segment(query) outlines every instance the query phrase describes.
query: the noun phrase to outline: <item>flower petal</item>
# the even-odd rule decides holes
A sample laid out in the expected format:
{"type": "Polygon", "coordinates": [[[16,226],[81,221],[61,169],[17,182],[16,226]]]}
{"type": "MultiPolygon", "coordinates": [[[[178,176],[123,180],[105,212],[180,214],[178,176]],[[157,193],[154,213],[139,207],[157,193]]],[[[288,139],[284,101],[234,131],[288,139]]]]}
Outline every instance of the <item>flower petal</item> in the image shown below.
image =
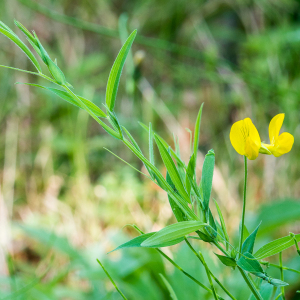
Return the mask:
{"type": "Polygon", "coordinates": [[[258,146],[257,145],[255,141],[249,136],[246,141],[245,151],[245,155],[248,159],[253,160],[255,160],[258,156],[260,147],[258,146]]]}
{"type": "Polygon", "coordinates": [[[254,147],[259,149],[261,146],[261,140],[258,132],[255,126],[252,122],[250,118],[246,118],[244,121],[248,130],[250,139],[254,142],[256,147],[254,147]]]}
{"type": "Polygon", "coordinates": [[[289,152],[292,148],[294,141],[294,137],[290,133],[284,132],[277,138],[274,148],[271,150],[272,154],[276,157],[278,157],[284,154],[289,152]]]}
{"type": "Polygon", "coordinates": [[[285,115],[284,113],[280,113],[282,114],[277,114],[277,115],[273,117],[269,125],[269,133],[270,143],[271,145],[275,145],[275,143],[279,135],[280,130],[282,126],[285,115]]]}
{"type": "Polygon", "coordinates": [[[232,125],[230,133],[230,140],[232,145],[237,152],[241,155],[245,155],[245,148],[247,136],[246,135],[245,129],[244,120],[243,120],[236,122],[232,125]]]}

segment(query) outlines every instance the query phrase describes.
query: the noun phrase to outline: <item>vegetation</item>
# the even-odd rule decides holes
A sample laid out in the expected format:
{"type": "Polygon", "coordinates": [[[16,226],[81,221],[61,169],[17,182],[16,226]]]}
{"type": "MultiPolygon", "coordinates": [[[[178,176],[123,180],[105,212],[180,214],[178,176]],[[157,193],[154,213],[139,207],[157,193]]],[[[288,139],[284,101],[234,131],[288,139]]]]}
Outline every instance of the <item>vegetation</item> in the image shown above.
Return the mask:
{"type": "MultiPolygon", "coordinates": [[[[19,0],[14,7],[2,2],[0,32],[11,40],[2,37],[0,59],[2,64],[0,86],[2,94],[1,127],[2,162],[0,203],[1,213],[1,272],[0,285],[2,299],[18,298],[23,299],[188,299],[251,299],[297,299],[296,291],[299,283],[299,236],[295,222],[300,215],[299,193],[297,189],[299,144],[297,72],[297,3],[292,1],[270,2],[191,2],[177,1],[173,3],[133,2],[120,8],[119,3],[97,2],[75,6],[65,0],[55,7],[46,2],[46,6],[27,0],[19,0]],[[250,131],[250,140],[230,139],[234,148],[245,157],[245,179],[241,159],[230,145],[229,134],[232,123],[250,116],[262,137],[267,135],[267,125],[273,116],[282,112],[286,115],[284,126],[296,139],[290,154],[279,156],[291,149],[276,134],[274,142],[263,141],[262,150],[253,146],[261,138],[250,131]],[[106,37],[121,39],[123,45],[110,72],[110,68],[119,47],[106,37]],[[21,23],[14,21],[20,31],[12,30],[12,19],[21,13],[21,23]],[[99,133],[95,122],[89,122],[87,111],[104,130],[99,133]],[[244,142],[255,152],[238,150],[244,142]],[[19,49],[12,46],[12,40],[30,59],[24,60],[19,49]],[[92,22],[102,16],[102,27],[92,22]],[[258,155],[258,151],[280,157],[258,155]],[[129,34],[126,27],[139,29],[129,34]],[[119,80],[126,59],[125,74],[119,80]],[[20,32],[26,35],[27,43],[23,42],[20,32]],[[14,81],[24,83],[11,88],[14,81]],[[107,29],[118,25],[118,31],[107,29]],[[255,160],[247,166],[247,158],[255,160]],[[69,102],[82,109],[77,109],[65,102],[69,102]],[[242,225],[239,225],[243,204],[242,225]],[[246,195],[248,212],[245,217],[246,195]],[[36,29],[33,33],[25,28],[36,29]]],[[[280,113],[271,122],[282,117],[280,113]]]]}

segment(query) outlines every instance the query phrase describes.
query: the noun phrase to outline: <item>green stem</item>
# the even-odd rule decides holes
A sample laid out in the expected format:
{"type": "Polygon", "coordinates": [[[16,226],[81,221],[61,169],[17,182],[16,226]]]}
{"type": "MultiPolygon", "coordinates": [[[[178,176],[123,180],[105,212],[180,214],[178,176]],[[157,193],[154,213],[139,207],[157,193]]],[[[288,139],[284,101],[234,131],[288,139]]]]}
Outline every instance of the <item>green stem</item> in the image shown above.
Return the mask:
{"type": "MultiPolygon", "coordinates": [[[[185,240],[187,244],[192,251],[197,257],[203,265],[205,267],[209,281],[213,291],[214,291],[214,288],[212,284],[211,277],[215,280],[215,281],[223,290],[231,299],[236,300],[236,299],[223,285],[214,275],[208,267],[201,252],[197,253],[196,251],[185,237],[185,240]]],[[[219,296],[216,293],[216,295],[218,298],[219,296]]],[[[215,296],[215,294],[213,295],[215,296]]]]}
{"type": "Polygon", "coordinates": [[[196,283],[201,287],[210,293],[213,293],[213,291],[204,285],[196,279],[191,275],[185,271],[177,264],[168,256],[162,251],[159,249],[156,250],[164,257],[175,267],[180,271],[186,276],[188,277],[196,283]]]}
{"type": "MultiPolygon", "coordinates": [[[[185,271],[176,263],[167,255],[162,251],[160,249],[156,248],[157,251],[165,258],[175,267],[180,271],[186,276],[188,277],[196,283],[201,287],[207,291],[212,294],[213,292],[213,291],[200,282],[191,275],[185,271]]],[[[137,225],[132,225],[140,234],[144,234],[145,233],[136,226],[137,225]]]]}
{"type": "MultiPolygon", "coordinates": [[[[282,252],[280,252],[279,255],[279,261],[280,269],[281,281],[284,281],[284,276],[282,264],[282,252]]],[[[285,291],[284,286],[281,286],[281,288],[282,300],[283,300],[287,299],[285,297],[285,291]]]]}
{"type": "Polygon", "coordinates": [[[107,276],[110,280],[115,288],[123,298],[124,300],[128,300],[127,299],[125,296],[117,286],[112,278],[106,270],[100,261],[100,260],[97,259],[97,261],[102,268],[104,272],[105,272],[107,276]]]}
{"type": "Polygon", "coordinates": [[[300,271],[293,269],[292,269],[288,267],[282,266],[275,264],[264,261],[260,261],[261,264],[268,266],[270,266],[284,270],[285,270],[299,274],[300,274],[300,271]]]}
{"type": "Polygon", "coordinates": [[[243,239],[244,229],[245,217],[246,201],[247,183],[247,172],[248,174],[247,167],[247,158],[248,157],[244,156],[244,172],[245,170],[244,185],[243,202],[242,220],[241,227],[240,237],[239,244],[239,250],[240,254],[242,250],[243,239]]]}
{"type": "Polygon", "coordinates": [[[257,290],[255,286],[249,278],[246,272],[238,266],[238,269],[243,277],[248,286],[252,292],[254,296],[257,300],[263,300],[262,296],[260,294],[257,290]]]}

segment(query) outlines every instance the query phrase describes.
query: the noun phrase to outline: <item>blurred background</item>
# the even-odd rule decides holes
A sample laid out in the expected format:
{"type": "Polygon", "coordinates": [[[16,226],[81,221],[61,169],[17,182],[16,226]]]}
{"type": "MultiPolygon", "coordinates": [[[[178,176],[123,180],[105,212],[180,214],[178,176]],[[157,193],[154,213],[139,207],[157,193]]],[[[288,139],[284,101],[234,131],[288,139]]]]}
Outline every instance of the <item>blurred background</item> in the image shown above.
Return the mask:
{"type": "MultiPolygon", "coordinates": [[[[68,81],[74,86],[76,93],[89,99],[101,107],[104,102],[106,84],[110,69],[122,44],[131,31],[137,29],[138,33],[122,75],[117,98],[116,110],[122,124],[129,130],[147,154],[147,134],[137,122],[152,123],[155,130],[173,145],[173,134],[179,138],[182,156],[188,161],[190,146],[190,133],[193,129],[199,107],[204,102],[200,138],[197,173],[200,177],[203,157],[212,147],[217,155],[212,194],[223,210],[232,242],[237,244],[237,234],[241,211],[241,200],[243,185],[243,158],[235,152],[230,143],[229,134],[231,123],[250,116],[264,141],[268,142],[268,125],[272,117],[278,113],[285,113],[283,129],[295,135],[295,143],[291,152],[279,158],[263,155],[249,164],[247,228],[251,231],[262,221],[256,247],[300,229],[300,142],[299,110],[300,106],[300,2],[291,0],[194,0],[152,1],[64,0],[1,0],[0,5],[0,20],[7,24],[24,40],[22,34],[13,23],[15,18],[29,29],[35,31],[52,58],[56,58],[68,81]]],[[[140,170],[144,170],[141,163],[118,141],[110,137],[84,112],[43,90],[14,83],[21,82],[46,83],[37,77],[2,68],[0,75],[0,297],[4,299],[14,292],[14,299],[121,299],[96,261],[100,259],[128,299],[171,299],[168,290],[158,273],[164,274],[180,299],[212,299],[206,293],[152,249],[130,249],[107,254],[118,245],[137,235],[136,231],[126,224],[135,224],[145,232],[155,231],[175,221],[168,203],[167,196],[146,178],[129,167],[104,149],[108,148],[140,170]]],[[[210,267],[237,299],[248,299],[249,292],[237,272],[221,266],[210,247],[203,243],[194,243],[204,254],[210,267]]],[[[181,266],[207,286],[205,271],[184,244],[163,249],[181,266]]],[[[2,35],[0,41],[0,64],[34,71],[23,52],[2,35]]],[[[300,287],[300,274],[285,272],[285,279],[291,284],[287,289],[287,299],[300,299],[296,292],[300,287]]],[[[284,265],[300,270],[300,259],[294,247],[283,253],[284,265]]],[[[279,270],[269,267],[269,275],[280,278],[279,270]]],[[[278,265],[278,255],[269,259],[278,265]]]]}

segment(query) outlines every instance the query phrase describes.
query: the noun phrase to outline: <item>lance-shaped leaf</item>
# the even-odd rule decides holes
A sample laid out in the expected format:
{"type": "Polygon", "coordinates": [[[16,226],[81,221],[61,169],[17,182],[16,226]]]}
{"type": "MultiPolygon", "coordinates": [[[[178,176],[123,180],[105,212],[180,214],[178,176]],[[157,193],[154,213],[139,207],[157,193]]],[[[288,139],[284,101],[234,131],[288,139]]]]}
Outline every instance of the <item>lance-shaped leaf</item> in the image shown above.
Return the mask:
{"type": "MultiPolygon", "coordinates": [[[[85,108],[66,92],[65,91],[54,88],[46,87],[41,85],[29,83],[23,83],[27,85],[28,85],[45,89],[50,91],[57,95],[57,96],[70,103],[80,108],[85,110],[85,108]]],[[[97,106],[92,102],[89,100],[77,95],[78,98],[93,112],[96,116],[101,117],[106,117],[106,114],[97,106]]]]}
{"type": "Polygon", "coordinates": [[[222,229],[224,236],[224,237],[226,241],[226,250],[228,250],[229,243],[230,241],[229,242],[229,237],[226,227],[222,212],[221,211],[221,210],[216,200],[214,200],[218,213],[221,224],[222,229]]]}
{"type": "Polygon", "coordinates": [[[194,179],[195,169],[195,154],[192,154],[192,155],[189,161],[186,171],[186,178],[185,176],[186,187],[188,195],[190,195],[191,189],[191,184],[190,180],[192,181],[194,179]]]}
{"type": "MultiPolygon", "coordinates": [[[[286,236],[275,240],[271,242],[270,242],[263,246],[254,254],[255,258],[259,259],[263,259],[269,257],[285,250],[294,245],[294,238],[290,236],[286,236]]],[[[299,241],[300,243],[300,234],[296,234],[295,237],[298,243],[299,241]]]]}
{"type": "Polygon", "coordinates": [[[176,223],[168,226],[155,233],[154,235],[150,237],[141,244],[142,246],[147,247],[151,247],[155,245],[172,241],[183,237],[186,235],[196,231],[202,228],[207,224],[202,222],[196,221],[184,221],[182,222],[176,223]]]}
{"type": "MultiPolygon", "coordinates": [[[[124,248],[143,247],[145,246],[141,246],[141,244],[150,237],[154,235],[157,232],[152,232],[144,234],[134,238],[129,241],[122,244],[113,250],[108,253],[110,253],[124,248]]],[[[165,247],[171,246],[176,244],[179,243],[185,239],[183,237],[181,238],[169,241],[165,243],[161,243],[154,245],[151,246],[152,248],[165,247]]]]}
{"type": "Polygon", "coordinates": [[[215,161],[215,155],[213,149],[209,150],[205,157],[203,165],[201,183],[202,190],[203,196],[203,206],[205,211],[208,211],[209,203],[211,194],[212,186],[213,176],[215,161]]]}
{"type": "Polygon", "coordinates": [[[242,245],[242,253],[244,253],[248,252],[252,254],[253,253],[254,245],[258,229],[259,229],[260,223],[256,228],[246,239],[242,245]]]}
{"type": "MultiPolygon", "coordinates": [[[[168,198],[170,205],[172,209],[172,211],[175,217],[178,222],[187,221],[188,219],[187,217],[182,210],[172,198],[168,193],[168,198]]],[[[168,184],[172,187],[175,193],[176,193],[176,189],[175,186],[172,181],[170,177],[168,171],[166,175],[166,180],[168,184]]]]}
{"type": "Polygon", "coordinates": [[[109,109],[109,110],[113,111],[114,109],[115,102],[120,78],[124,64],[133,42],[137,32],[135,29],[130,35],[122,47],[116,59],[110,72],[107,84],[106,91],[106,104],[109,109]]]}
{"type": "Polygon", "coordinates": [[[20,39],[11,29],[4,24],[5,23],[0,22],[0,32],[15,43],[28,57],[34,65],[38,71],[39,72],[41,73],[42,71],[40,66],[36,58],[29,49],[20,39]]]}
{"type": "MultiPolygon", "coordinates": [[[[195,125],[194,134],[194,138],[193,151],[195,162],[197,161],[197,156],[199,140],[200,131],[201,119],[203,106],[203,102],[199,110],[196,121],[195,125]]],[[[196,164],[195,163],[194,168],[196,168],[196,164]]]]}
{"type": "Polygon", "coordinates": [[[187,193],[180,177],[179,173],[171,156],[168,151],[155,133],[154,137],[159,150],[161,156],[165,166],[175,187],[180,195],[189,203],[190,203],[190,199],[187,193]]]}

